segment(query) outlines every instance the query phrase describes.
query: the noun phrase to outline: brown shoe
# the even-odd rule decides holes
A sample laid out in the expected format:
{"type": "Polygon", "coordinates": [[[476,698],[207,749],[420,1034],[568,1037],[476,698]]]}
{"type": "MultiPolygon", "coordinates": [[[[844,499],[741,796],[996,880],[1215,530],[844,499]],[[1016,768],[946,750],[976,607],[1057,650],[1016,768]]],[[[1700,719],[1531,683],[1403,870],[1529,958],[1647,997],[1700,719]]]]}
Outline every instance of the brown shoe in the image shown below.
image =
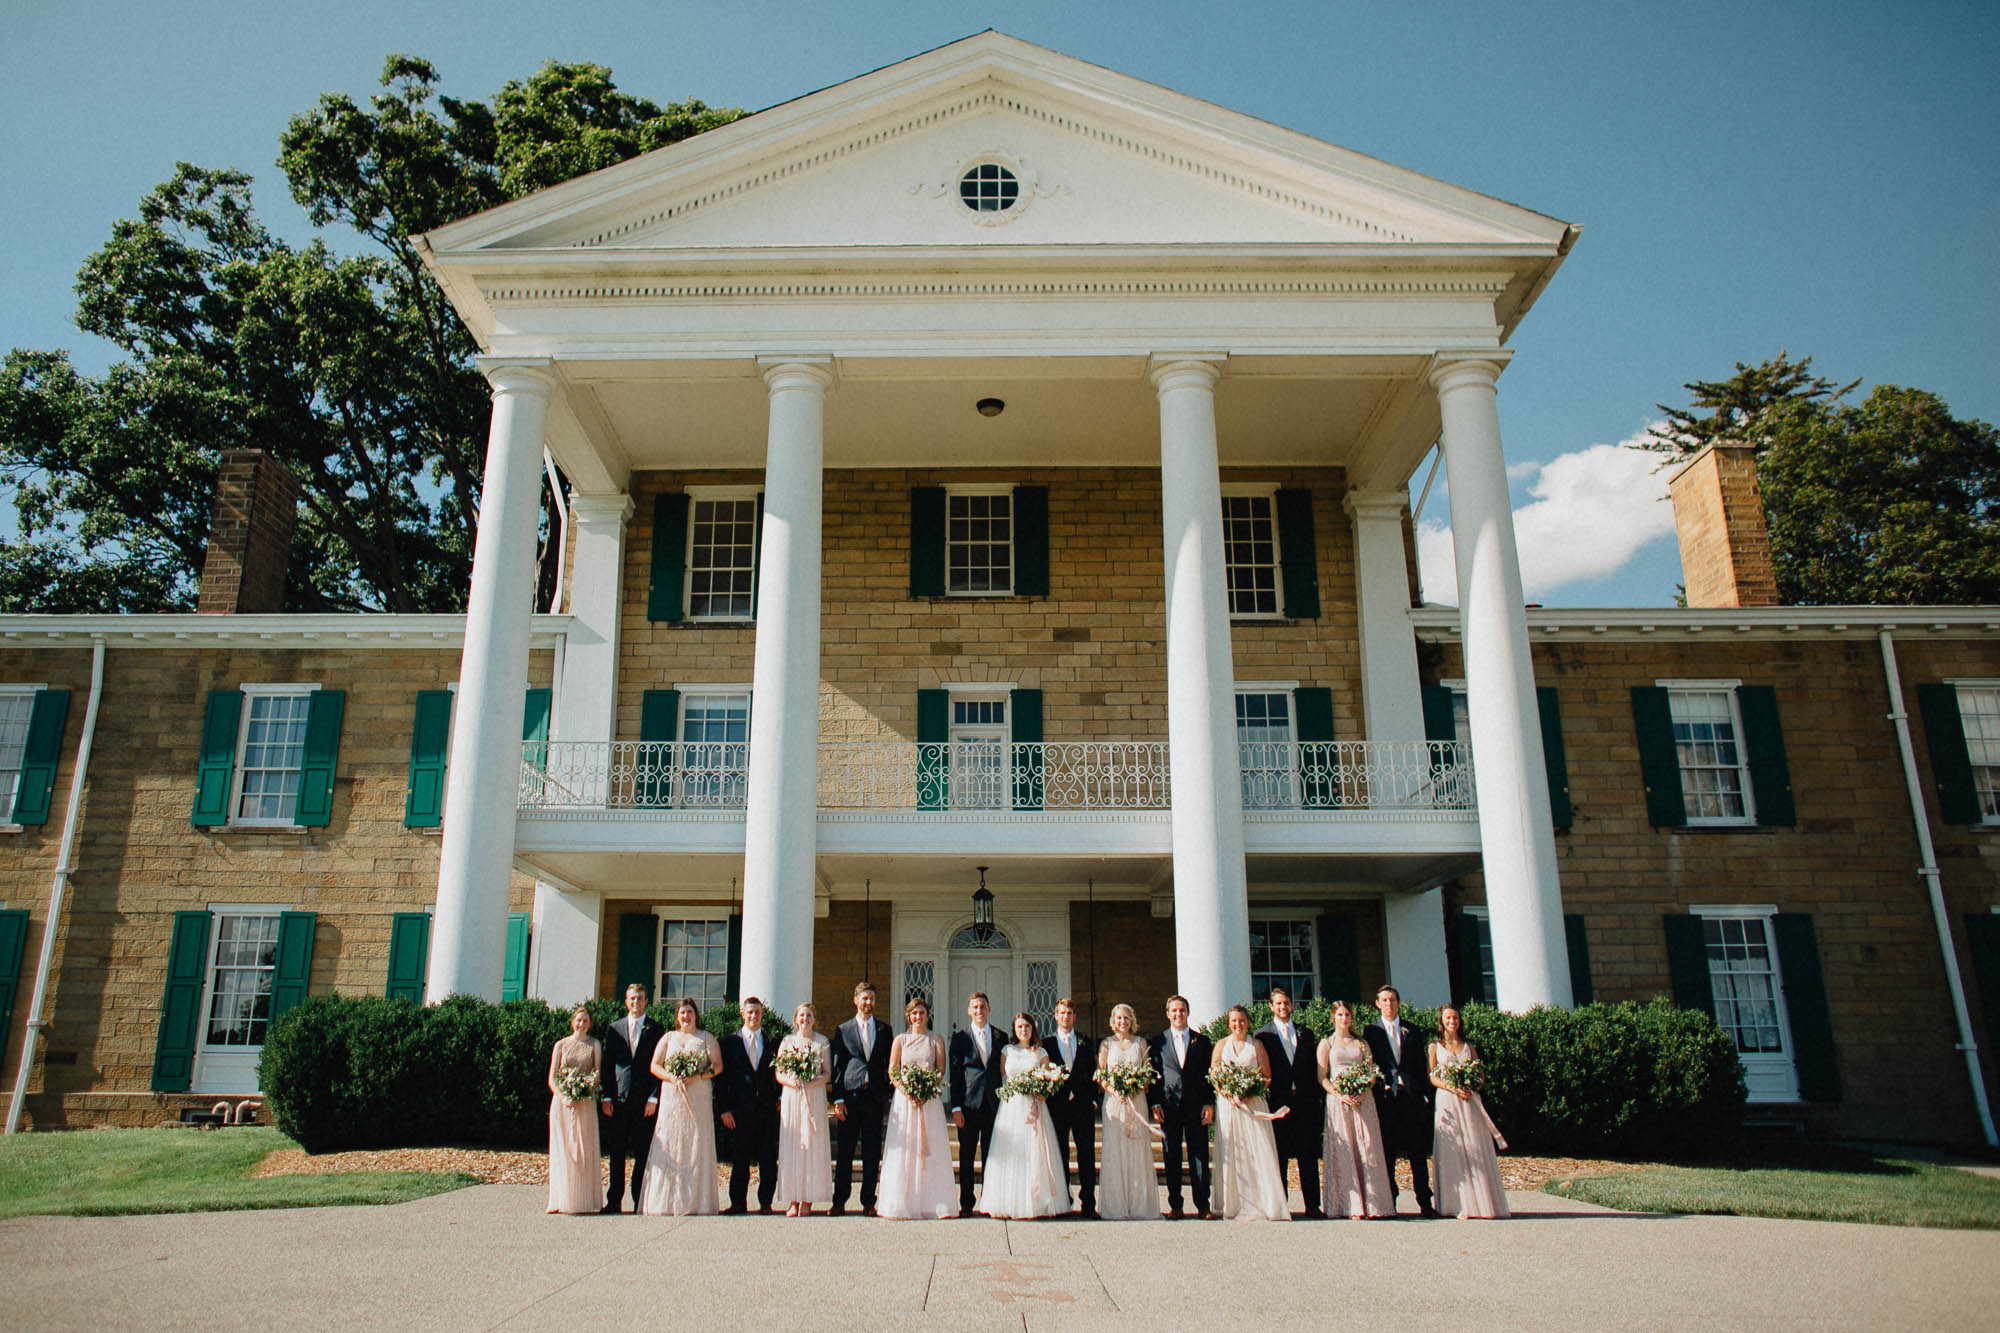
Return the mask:
{"type": "Polygon", "coordinates": [[[1174,1206],[1169,1208],[1165,1215],[1167,1220],[1182,1220],[1183,1216],[1183,1210],[1178,1206],[1174,1206]]]}

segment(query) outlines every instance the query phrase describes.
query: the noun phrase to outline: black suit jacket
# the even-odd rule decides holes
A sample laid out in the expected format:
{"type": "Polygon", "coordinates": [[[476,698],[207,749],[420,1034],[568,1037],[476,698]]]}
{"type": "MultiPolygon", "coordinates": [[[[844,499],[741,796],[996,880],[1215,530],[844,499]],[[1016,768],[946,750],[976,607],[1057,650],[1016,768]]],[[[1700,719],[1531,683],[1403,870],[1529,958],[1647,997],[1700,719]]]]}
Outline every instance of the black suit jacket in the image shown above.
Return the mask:
{"type": "Polygon", "coordinates": [[[657,1044],[666,1031],[649,1017],[643,1019],[636,1045],[627,1042],[624,1029],[626,1016],[622,1016],[610,1026],[603,1041],[602,1097],[616,1108],[630,1106],[636,1110],[658,1095],[659,1080],[650,1070],[657,1044]]]}
{"type": "MultiPolygon", "coordinates": [[[[1092,1076],[1096,1068],[1097,1042],[1078,1031],[1075,1035],[1076,1049],[1074,1060],[1067,1065],[1068,1075],[1061,1090],[1046,1101],[1054,1118],[1060,1123],[1088,1125],[1094,1119],[1100,1092],[1092,1076]]],[[[1065,1065],[1059,1038],[1053,1034],[1042,1039],[1042,1045],[1052,1063],[1065,1065]]]]}
{"type": "Polygon", "coordinates": [[[886,1023],[879,1019],[871,1019],[873,1030],[868,1056],[863,1058],[859,1016],[837,1026],[832,1038],[829,1096],[832,1103],[863,1102],[886,1108],[895,1091],[888,1077],[889,1063],[893,1033],[886,1023]]]}
{"type": "Polygon", "coordinates": [[[998,1090],[1004,1079],[1003,1052],[1012,1039],[989,1025],[989,1057],[983,1064],[979,1058],[977,1043],[970,1031],[954,1032],[948,1048],[949,1110],[961,1110],[975,1116],[983,1112],[990,1114],[999,1104],[998,1090]]]}
{"type": "Polygon", "coordinates": [[[1267,1102],[1273,1112],[1287,1106],[1293,1107],[1290,1119],[1303,1124],[1319,1120],[1324,1108],[1324,1093],[1318,1082],[1317,1056],[1318,1038],[1294,1021],[1295,1056],[1288,1058],[1275,1022],[1267,1024],[1252,1034],[1264,1048],[1271,1067],[1271,1091],[1267,1102]]]}
{"type": "Polygon", "coordinates": [[[1155,1087],[1158,1105],[1168,1116],[1195,1114],[1213,1102],[1213,1092],[1207,1081],[1212,1055],[1212,1044],[1204,1034],[1190,1027],[1185,1068],[1176,1064],[1172,1056],[1170,1030],[1163,1030],[1151,1039],[1151,1063],[1157,1076],[1155,1087]]]}
{"type": "Polygon", "coordinates": [[[753,1068],[740,1031],[720,1040],[723,1070],[716,1082],[716,1112],[733,1114],[739,1129],[754,1129],[766,1123],[776,1124],[780,1090],[776,1080],[774,1062],[780,1040],[764,1032],[760,1059],[753,1068]]]}
{"type": "Polygon", "coordinates": [[[1428,1127],[1434,1090],[1429,1081],[1426,1050],[1427,1036],[1405,1020],[1401,1025],[1400,1049],[1392,1049],[1386,1029],[1378,1022],[1371,1022],[1362,1034],[1383,1077],[1375,1092],[1379,1111],[1384,1115],[1428,1127]]]}

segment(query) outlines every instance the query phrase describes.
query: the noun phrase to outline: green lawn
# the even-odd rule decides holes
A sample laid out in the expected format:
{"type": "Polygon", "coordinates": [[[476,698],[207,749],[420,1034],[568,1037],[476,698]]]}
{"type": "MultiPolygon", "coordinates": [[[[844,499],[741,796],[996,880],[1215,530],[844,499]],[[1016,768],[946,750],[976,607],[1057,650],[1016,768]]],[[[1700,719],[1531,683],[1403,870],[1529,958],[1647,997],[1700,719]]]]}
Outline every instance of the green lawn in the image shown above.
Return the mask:
{"type": "Polygon", "coordinates": [[[1554,1181],[1544,1187],[1547,1193],[1629,1211],[1695,1214],[1722,1214],[1944,1228],[2000,1229],[2000,1181],[1955,1168],[1826,1145],[1764,1149],[1748,1160],[1715,1166],[1667,1167],[1554,1181]]]}
{"type": "Polygon", "coordinates": [[[0,1218],[37,1214],[106,1215],[278,1208],[402,1202],[476,1183],[464,1174],[361,1173],[250,1178],[249,1171],[273,1150],[295,1146],[273,1127],[246,1127],[214,1131],[187,1129],[126,1129],[22,1134],[0,1139],[0,1218]]]}

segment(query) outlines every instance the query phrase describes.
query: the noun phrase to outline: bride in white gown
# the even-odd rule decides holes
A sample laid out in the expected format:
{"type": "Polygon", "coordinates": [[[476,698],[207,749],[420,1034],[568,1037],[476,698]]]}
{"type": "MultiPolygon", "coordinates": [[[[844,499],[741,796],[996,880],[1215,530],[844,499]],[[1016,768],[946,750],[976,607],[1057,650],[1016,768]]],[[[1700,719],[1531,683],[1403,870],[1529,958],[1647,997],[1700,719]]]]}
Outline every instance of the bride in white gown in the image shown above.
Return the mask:
{"type": "MultiPolygon", "coordinates": [[[[1049,1112],[1040,1098],[1016,1096],[1003,1100],[997,1112],[980,1199],[980,1211],[994,1218],[1029,1218],[1055,1216],[1070,1212],[1070,1199],[1049,1112]]],[[[1003,1077],[1009,1080],[1036,1067],[1052,1063],[1039,1041],[1038,1025],[1029,1014],[1017,1014],[1014,1024],[1016,1042],[1003,1050],[1003,1077]]]]}

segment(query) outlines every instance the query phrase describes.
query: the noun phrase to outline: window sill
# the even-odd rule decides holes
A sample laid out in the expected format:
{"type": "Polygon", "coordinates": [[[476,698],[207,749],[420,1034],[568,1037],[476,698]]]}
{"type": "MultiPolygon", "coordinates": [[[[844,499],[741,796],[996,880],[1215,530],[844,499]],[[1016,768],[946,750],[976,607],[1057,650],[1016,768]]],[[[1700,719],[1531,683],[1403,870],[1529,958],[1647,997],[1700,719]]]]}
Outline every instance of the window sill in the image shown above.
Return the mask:
{"type": "Polygon", "coordinates": [[[1669,826],[1661,826],[1668,832],[1706,835],[1715,834],[1728,835],[1732,834],[1757,833],[1772,834],[1787,826],[1750,823],[1712,823],[1669,826]]]}
{"type": "Polygon", "coordinates": [[[1281,615],[1240,615],[1230,617],[1231,627],[1270,626],[1284,626],[1309,623],[1304,621],[1288,618],[1281,615]]]}
{"type": "Polygon", "coordinates": [[[755,628],[755,617],[703,618],[685,617],[677,622],[657,622],[688,629],[729,628],[755,628]]]}
{"type": "Polygon", "coordinates": [[[218,826],[204,826],[201,831],[214,835],[223,834],[234,835],[303,835],[314,831],[306,826],[292,825],[227,824],[218,826]]]}
{"type": "Polygon", "coordinates": [[[25,831],[27,826],[9,823],[0,824],[0,834],[17,834],[25,831]]]}

